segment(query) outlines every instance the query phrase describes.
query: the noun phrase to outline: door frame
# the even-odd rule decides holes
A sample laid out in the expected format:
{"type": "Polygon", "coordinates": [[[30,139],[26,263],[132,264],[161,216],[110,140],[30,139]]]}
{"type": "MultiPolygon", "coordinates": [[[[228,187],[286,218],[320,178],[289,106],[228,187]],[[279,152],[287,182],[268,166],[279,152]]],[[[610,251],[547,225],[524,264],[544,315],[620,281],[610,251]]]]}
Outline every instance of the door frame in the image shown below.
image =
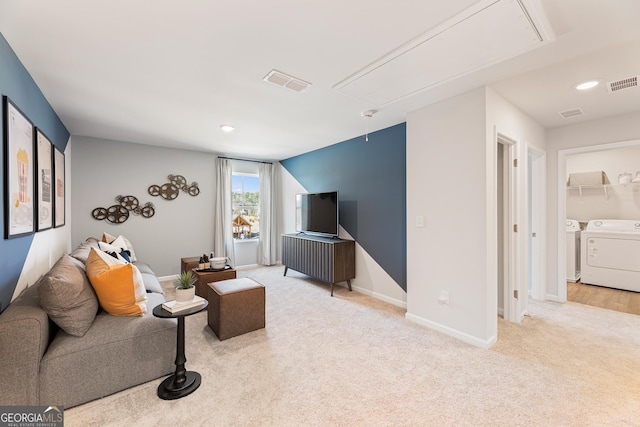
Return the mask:
{"type": "Polygon", "coordinates": [[[557,212],[557,256],[558,260],[557,273],[557,282],[558,296],[546,295],[546,299],[565,303],[567,299],[566,264],[566,201],[567,197],[566,182],[567,177],[566,164],[566,157],[572,155],[627,147],[640,146],[640,139],[636,139],[610,143],[606,143],[580,147],[558,150],[557,165],[557,193],[558,197],[557,202],[558,207],[557,212]]]}
{"type": "Polygon", "coordinates": [[[531,297],[536,300],[544,300],[546,296],[546,288],[545,284],[546,276],[546,237],[547,233],[546,226],[546,151],[528,145],[527,150],[527,159],[532,158],[531,167],[529,171],[529,162],[527,161],[527,179],[532,181],[528,183],[527,188],[532,190],[529,198],[532,204],[527,206],[527,211],[530,216],[531,227],[528,231],[528,235],[530,255],[527,261],[529,265],[528,278],[531,284],[531,297]],[[536,233],[536,237],[531,236],[534,231],[536,233]]]}
{"type": "MultiPolygon", "coordinates": [[[[504,270],[497,273],[503,275],[503,319],[512,322],[520,322],[522,318],[519,300],[522,300],[520,286],[520,278],[522,270],[520,240],[519,236],[522,232],[522,228],[526,228],[519,219],[521,194],[520,189],[519,169],[514,166],[514,160],[522,164],[519,154],[521,146],[517,140],[495,129],[494,143],[499,145],[498,149],[504,149],[504,160],[502,165],[495,165],[503,168],[503,200],[502,204],[503,214],[503,262],[504,270]],[[516,289],[518,293],[518,298],[514,297],[516,289]],[[517,224],[518,232],[514,231],[517,224]]],[[[497,185],[495,191],[497,192],[497,185]]]]}

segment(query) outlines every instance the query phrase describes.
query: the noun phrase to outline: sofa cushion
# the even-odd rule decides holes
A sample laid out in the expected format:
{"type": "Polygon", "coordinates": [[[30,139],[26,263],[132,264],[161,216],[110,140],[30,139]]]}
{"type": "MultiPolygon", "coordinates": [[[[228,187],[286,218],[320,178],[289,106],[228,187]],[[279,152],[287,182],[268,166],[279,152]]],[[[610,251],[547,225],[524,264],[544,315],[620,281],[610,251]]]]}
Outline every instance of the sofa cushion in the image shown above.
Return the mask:
{"type": "Polygon", "coordinates": [[[176,344],[176,319],[166,319],[154,317],[151,308],[165,301],[161,294],[149,294],[149,310],[143,317],[129,317],[111,316],[104,312],[98,314],[92,327],[82,339],[75,339],[60,330],[42,359],[40,374],[40,402],[55,402],[68,408],[95,399],[99,398],[171,373],[175,370],[176,344]]]}
{"type": "Polygon", "coordinates": [[[77,259],[83,263],[86,263],[87,258],[92,247],[98,250],[98,239],[91,237],[89,237],[76,248],[71,254],[72,257],[77,259]]]}
{"type": "Polygon", "coordinates": [[[99,242],[98,241],[99,247],[102,251],[107,253],[113,257],[123,260],[130,263],[130,258],[131,254],[123,240],[121,236],[111,243],[99,242]]]}
{"type": "MultiPolygon", "coordinates": [[[[142,276],[138,269],[132,264],[118,265],[110,265],[107,270],[93,270],[93,265],[98,263],[87,264],[89,268],[87,272],[91,284],[97,294],[100,305],[107,313],[118,316],[136,316],[146,314],[146,291],[144,285],[142,276]]],[[[93,257],[93,250],[89,258],[93,257]]]]}
{"type": "Polygon", "coordinates": [[[88,280],[82,263],[65,253],[52,268],[42,278],[38,287],[38,292],[40,299],[40,305],[52,321],[70,335],[82,337],[92,325],[98,310],[98,301],[91,285],[88,280]]]}
{"type": "Polygon", "coordinates": [[[106,243],[111,244],[122,241],[126,245],[125,249],[129,250],[130,254],[130,261],[133,262],[137,261],[137,260],[133,246],[129,240],[124,236],[121,235],[117,237],[113,236],[108,233],[104,232],[101,240],[106,243]]]}
{"type": "MultiPolygon", "coordinates": [[[[40,371],[40,361],[46,350],[51,337],[52,329],[58,330],[40,305],[40,299],[38,295],[39,281],[23,291],[0,315],[0,380],[0,405],[4,406],[27,405],[38,405],[38,375],[40,371]]],[[[65,333],[71,340],[76,338],[65,333]]]]}
{"type": "Polygon", "coordinates": [[[128,263],[122,259],[115,258],[98,249],[92,248],[91,249],[85,263],[85,267],[87,274],[89,277],[101,274],[109,270],[110,267],[116,265],[124,265],[128,263]]]}
{"type": "Polygon", "coordinates": [[[149,265],[145,263],[137,260],[134,264],[142,274],[144,285],[147,293],[158,293],[164,295],[165,293],[156,275],[149,266],[149,265]]]}

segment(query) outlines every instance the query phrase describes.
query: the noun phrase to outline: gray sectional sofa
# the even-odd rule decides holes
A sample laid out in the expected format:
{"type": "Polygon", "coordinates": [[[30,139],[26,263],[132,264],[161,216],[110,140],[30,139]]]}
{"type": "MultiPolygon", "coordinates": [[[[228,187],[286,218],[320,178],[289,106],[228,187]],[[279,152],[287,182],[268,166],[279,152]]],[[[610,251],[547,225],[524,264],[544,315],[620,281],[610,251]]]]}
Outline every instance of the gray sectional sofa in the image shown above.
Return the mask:
{"type": "Polygon", "coordinates": [[[98,240],[90,237],[69,255],[64,255],[38,282],[21,293],[0,315],[0,405],[60,405],[69,408],[172,373],[175,369],[176,341],[176,320],[153,317],[152,308],[166,300],[158,279],[148,265],[138,261],[134,263],[141,272],[147,293],[147,313],[141,316],[112,316],[99,308],[98,301],[85,273],[84,266],[91,247],[98,248],[98,240]]]}

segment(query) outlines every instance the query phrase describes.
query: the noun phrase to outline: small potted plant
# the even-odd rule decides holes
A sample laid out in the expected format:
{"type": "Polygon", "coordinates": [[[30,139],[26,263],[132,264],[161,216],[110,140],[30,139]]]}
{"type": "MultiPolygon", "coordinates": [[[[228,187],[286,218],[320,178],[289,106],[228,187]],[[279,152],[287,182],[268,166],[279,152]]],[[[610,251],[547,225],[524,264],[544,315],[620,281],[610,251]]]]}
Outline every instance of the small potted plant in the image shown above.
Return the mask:
{"type": "Polygon", "coordinates": [[[178,278],[178,284],[176,288],[176,295],[175,299],[179,302],[184,302],[193,300],[195,296],[195,284],[197,281],[197,277],[189,270],[181,273],[178,278]]]}

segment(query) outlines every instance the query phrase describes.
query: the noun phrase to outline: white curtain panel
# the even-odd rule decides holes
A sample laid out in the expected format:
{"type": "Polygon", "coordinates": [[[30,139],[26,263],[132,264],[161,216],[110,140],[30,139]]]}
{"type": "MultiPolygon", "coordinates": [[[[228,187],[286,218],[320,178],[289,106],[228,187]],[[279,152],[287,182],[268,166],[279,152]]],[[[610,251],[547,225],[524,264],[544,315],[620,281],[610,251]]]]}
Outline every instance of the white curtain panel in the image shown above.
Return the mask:
{"type": "Polygon", "coordinates": [[[274,170],[273,164],[267,163],[261,163],[259,167],[260,191],[259,205],[260,211],[260,230],[258,250],[258,264],[265,265],[272,265],[276,263],[277,259],[276,213],[276,208],[275,204],[276,196],[274,170]]]}
{"type": "Polygon", "coordinates": [[[216,189],[214,215],[214,256],[218,257],[223,256],[228,257],[231,265],[235,265],[235,257],[233,237],[232,196],[232,162],[230,159],[216,158],[216,189]]]}

